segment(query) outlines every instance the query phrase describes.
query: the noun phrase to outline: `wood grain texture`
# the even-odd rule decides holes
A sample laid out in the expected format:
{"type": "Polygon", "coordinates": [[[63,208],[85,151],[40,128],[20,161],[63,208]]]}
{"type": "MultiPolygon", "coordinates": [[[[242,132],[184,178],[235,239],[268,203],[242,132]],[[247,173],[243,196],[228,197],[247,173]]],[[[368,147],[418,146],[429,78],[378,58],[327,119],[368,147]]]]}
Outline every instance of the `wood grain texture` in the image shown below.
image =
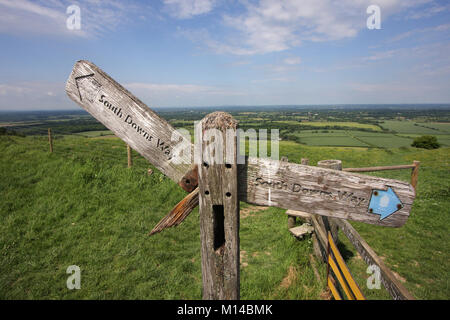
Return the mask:
{"type": "MultiPolygon", "coordinates": [[[[338,227],[334,220],[338,218],[322,216],[318,219],[322,219],[322,220],[324,224],[326,233],[330,231],[334,242],[338,244],[338,227]]],[[[342,161],[340,160],[322,160],[317,163],[318,167],[330,169],[335,170],[342,170],[342,161]]]]}
{"type": "Polygon", "coordinates": [[[158,233],[166,229],[171,227],[176,226],[183,222],[185,219],[192,211],[198,205],[199,201],[198,193],[199,191],[198,186],[194,191],[190,193],[173,208],[151,231],[148,236],[158,233]]]}
{"type": "Polygon", "coordinates": [[[378,166],[372,167],[352,168],[344,168],[343,171],[352,172],[370,172],[377,171],[392,170],[407,169],[414,168],[414,165],[395,165],[393,166],[378,166]]]}
{"type": "Polygon", "coordinates": [[[382,283],[394,300],[413,300],[415,299],[397,279],[390,269],[388,268],[375,252],[351,225],[347,221],[339,220],[337,222],[340,228],[354,246],[365,262],[369,265],[376,265],[380,268],[381,280],[382,283]]]}
{"type": "Polygon", "coordinates": [[[202,130],[202,139],[197,141],[201,156],[199,168],[199,201],[201,249],[202,261],[203,299],[239,299],[240,293],[239,236],[239,202],[236,157],[237,159],[237,140],[235,135],[230,137],[225,132],[230,129],[235,132],[237,124],[230,115],[222,112],[216,112],[206,116],[201,122],[202,130]],[[209,129],[217,130],[223,138],[204,136],[209,129]],[[202,152],[207,149],[211,152],[202,152]],[[226,154],[232,157],[227,159],[226,154]]]}
{"type": "Polygon", "coordinates": [[[305,211],[311,213],[345,219],[349,219],[366,223],[385,226],[400,227],[407,221],[415,195],[414,190],[410,184],[401,181],[351,173],[284,162],[280,162],[269,159],[248,158],[245,165],[241,165],[239,169],[239,192],[241,201],[264,206],[275,206],[288,209],[305,211]],[[387,190],[388,186],[392,188],[403,204],[403,208],[381,221],[379,215],[370,213],[368,211],[372,190],[387,190]]]}
{"type": "Polygon", "coordinates": [[[306,221],[307,222],[309,222],[311,218],[311,214],[306,212],[295,210],[287,210],[285,213],[289,216],[293,216],[298,217],[306,221]]]}
{"type": "Polygon", "coordinates": [[[129,146],[140,154],[167,176],[178,183],[191,168],[193,148],[184,152],[178,152],[177,145],[182,140],[180,136],[170,124],[159,116],[133,95],[99,68],[90,62],[81,60],[76,63],[66,84],[66,92],[70,98],[82,107],[103,124],[118,137],[126,142],[129,146]]]}
{"type": "MultiPolygon", "coordinates": [[[[288,229],[290,230],[296,226],[296,216],[288,216],[288,229]]],[[[284,162],[288,162],[288,158],[287,156],[283,156],[280,161],[284,162]]]]}
{"type": "Polygon", "coordinates": [[[314,228],[313,243],[314,252],[317,258],[322,261],[326,263],[327,259],[327,251],[328,245],[326,233],[325,228],[323,222],[318,215],[311,215],[311,223],[314,228]]]}

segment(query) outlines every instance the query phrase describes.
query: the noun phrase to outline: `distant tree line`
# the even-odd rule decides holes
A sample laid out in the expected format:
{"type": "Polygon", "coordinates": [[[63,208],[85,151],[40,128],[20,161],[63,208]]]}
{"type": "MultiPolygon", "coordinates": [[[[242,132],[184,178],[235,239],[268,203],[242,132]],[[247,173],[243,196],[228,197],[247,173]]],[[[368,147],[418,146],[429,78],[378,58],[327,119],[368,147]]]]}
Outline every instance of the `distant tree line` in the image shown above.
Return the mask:
{"type": "Polygon", "coordinates": [[[0,136],[3,135],[14,136],[18,136],[25,137],[25,134],[22,133],[15,130],[3,127],[0,127],[0,136]]]}

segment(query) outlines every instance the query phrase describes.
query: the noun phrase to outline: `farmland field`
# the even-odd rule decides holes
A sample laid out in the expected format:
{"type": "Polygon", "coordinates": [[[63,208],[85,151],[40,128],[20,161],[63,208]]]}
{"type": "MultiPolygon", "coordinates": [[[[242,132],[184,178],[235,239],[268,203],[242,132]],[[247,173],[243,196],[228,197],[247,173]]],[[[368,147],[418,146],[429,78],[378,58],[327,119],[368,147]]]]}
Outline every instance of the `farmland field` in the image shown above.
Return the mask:
{"type": "Polygon", "coordinates": [[[416,122],[410,121],[385,120],[381,125],[384,129],[386,129],[397,132],[398,133],[409,133],[426,135],[427,134],[439,134],[440,132],[436,130],[419,126],[418,126],[416,122]]]}
{"type": "Polygon", "coordinates": [[[381,148],[385,147],[394,148],[403,147],[407,147],[411,145],[412,140],[404,137],[395,136],[395,135],[386,134],[382,136],[357,136],[361,139],[360,140],[365,142],[373,146],[381,148]]]}
{"type": "Polygon", "coordinates": [[[299,137],[347,137],[348,135],[347,131],[343,130],[302,130],[295,133],[295,135],[299,137]]]}
{"type": "Polygon", "coordinates": [[[420,126],[432,128],[443,133],[445,133],[450,134],[450,123],[441,123],[431,122],[429,123],[418,123],[420,126]]]}
{"type": "Polygon", "coordinates": [[[369,145],[363,142],[353,138],[349,136],[323,136],[317,137],[314,136],[310,137],[301,137],[298,142],[311,146],[343,146],[364,147],[368,147],[369,145]]]}
{"type": "Polygon", "coordinates": [[[300,122],[296,121],[291,121],[287,120],[285,121],[276,121],[273,123],[284,124],[300,124],[304,126],[319,127],[327,127],[334,126],[338,127],[364,129],[368,129],[376,131],[381,131],[381,130],[378,126],[370,124],[361,123],[355,122],[336,122],[332,121],[328,122],[316,121],[304,121],[300,122]]]}

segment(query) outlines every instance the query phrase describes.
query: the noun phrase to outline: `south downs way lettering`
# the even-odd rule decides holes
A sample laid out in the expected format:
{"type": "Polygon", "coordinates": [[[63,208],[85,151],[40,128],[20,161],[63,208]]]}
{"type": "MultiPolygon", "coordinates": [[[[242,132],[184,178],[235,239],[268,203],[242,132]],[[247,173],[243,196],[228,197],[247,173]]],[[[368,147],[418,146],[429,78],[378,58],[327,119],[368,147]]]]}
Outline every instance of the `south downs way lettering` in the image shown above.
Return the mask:
{"type": "Polygon", "coordinates": [[[165,142],[158,138],[155,140],[148,132],[144,130],[144,128],[134,121],[130,115],[124,115],[121,108],[115,106],[107,100],[107,95],[101,94],[98,101],[102,103],[105,107],[111,111],[118,117],[125,120],[123,121],[131,126],[135,130],[148,141],[156,141],[156,147],[162,151],[168,158],[169,161],[172,157],[170,147],[165,142]]]}
{"type": "Polygon", "coordinates": [[[355,196],[353,192],[341,191],[334,192],[323,190],[314,189],[307,187],[302,186],[301,184],[295,183],[289,184],[283,181],[268,181],[261,177],[257,177],[253,184],[256,186],[261,185],[270,188],[289,191],[300,196],[311,197],[319,197],[325,200],[330,201],[337,201],[335,200],[345,201],[352,205],[356,207],[363,206],[368,204],[368,200],[363,197],[359,197],[355,196]]]}

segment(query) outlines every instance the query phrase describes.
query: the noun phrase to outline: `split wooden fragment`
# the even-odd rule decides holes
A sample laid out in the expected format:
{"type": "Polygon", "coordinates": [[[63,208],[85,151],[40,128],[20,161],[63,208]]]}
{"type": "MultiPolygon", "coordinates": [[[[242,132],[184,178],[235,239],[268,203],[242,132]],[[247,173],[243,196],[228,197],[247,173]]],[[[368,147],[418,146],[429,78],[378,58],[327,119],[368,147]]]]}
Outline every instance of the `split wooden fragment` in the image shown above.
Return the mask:
{"type": "Polygon", "coordinates": [[[150,236],[156,233],[158,233],[166,229],[171,227],[176,226],[183,222],[186,217],[191,213],[193,209],[198,206],[199,200],[198,194],[199,190],[197,187],[193,192],[190,193],[171,210],[168,215],[165,216],[151,231],[148,235],[150,236]]]}

